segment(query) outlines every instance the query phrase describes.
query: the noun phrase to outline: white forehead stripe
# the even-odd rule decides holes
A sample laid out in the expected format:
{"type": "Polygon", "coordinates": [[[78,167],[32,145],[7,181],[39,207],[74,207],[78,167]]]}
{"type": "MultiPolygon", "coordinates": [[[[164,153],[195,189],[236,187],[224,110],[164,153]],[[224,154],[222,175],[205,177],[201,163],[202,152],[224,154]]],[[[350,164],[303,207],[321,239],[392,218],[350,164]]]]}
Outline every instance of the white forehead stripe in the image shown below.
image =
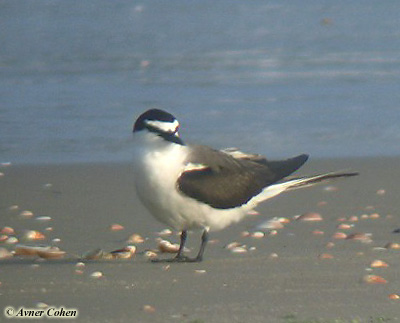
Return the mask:
{"type": "Polygon", "coordinates": [[[155,120],[147,120],[144,122],[148,125],[157,129],[159,129],[164,132],[171,133],[175,133],[177,130],[179,126],[179,122],[176,120],[175,120],[172,122],[163,121],[155,120]]]}

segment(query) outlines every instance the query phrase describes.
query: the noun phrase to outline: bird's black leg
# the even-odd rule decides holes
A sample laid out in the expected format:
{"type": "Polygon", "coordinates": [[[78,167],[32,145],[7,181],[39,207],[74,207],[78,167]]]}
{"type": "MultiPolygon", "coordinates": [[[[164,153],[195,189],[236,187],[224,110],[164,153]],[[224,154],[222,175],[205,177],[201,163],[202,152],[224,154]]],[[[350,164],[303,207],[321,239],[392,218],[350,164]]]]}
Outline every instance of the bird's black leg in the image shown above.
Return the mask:
{"type": "Polygon", "coordinates": [[[201,262],[203,258],[205,247],[208,241],[208,229],[205,229],[202,235],[202,239],[200,248],[198,254],[195,258],[190,258],[186,256],[183,254],[186,241],[187,237],[187,231],[185,230],[181,231],[180,246],[177,254],[174,258],[164,259],[152,259],[152,262],[201,262]]]}

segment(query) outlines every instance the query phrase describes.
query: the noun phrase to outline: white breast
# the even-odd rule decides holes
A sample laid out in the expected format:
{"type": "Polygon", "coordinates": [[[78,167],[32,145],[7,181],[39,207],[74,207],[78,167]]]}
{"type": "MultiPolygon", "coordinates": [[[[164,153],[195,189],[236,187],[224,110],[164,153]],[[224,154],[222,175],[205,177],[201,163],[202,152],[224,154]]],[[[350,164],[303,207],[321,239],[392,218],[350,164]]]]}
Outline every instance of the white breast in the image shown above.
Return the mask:
{"type": "Polygon", "coordinates": [[[180,175],[188,166],[185,162],[189,152],[189,147],[170,143],[150,133],[137,133],[135,136],[135,143],[136,149],[134,164],[136,189],[139,197],[143,203],[155,218],[177,230],[192,229],[208,227],[212,230],[218,230],[223,228],[234,222],[238,221],[245,216],[250,207],[244,207],[225,210],[215,209],[205,204],[184,195],[177,190],[176,181],[180,175]]]}

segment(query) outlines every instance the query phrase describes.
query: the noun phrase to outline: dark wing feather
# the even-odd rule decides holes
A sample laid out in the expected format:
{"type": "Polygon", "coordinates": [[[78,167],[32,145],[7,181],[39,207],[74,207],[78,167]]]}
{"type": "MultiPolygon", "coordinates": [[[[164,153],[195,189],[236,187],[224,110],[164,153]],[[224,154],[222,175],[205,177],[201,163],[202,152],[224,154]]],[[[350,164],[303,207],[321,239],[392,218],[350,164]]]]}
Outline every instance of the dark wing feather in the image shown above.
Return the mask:
{"type": "Polygon", "coordinates": [[[207,165],[207,168],[189,170],[182,173],[177,182],[178,189],[184,194],[199,201],[219,209],[227,209],[236,207],[247,203],[250,199],[258,194],[266,187],[274,183],[287,176],[299,168],[307,159],[308,155],[301,155],[287,160],[270,162],[265,159],[262,162],[249,159],[235,158],[228,154],[203,146],[194,146],[193,153],[189,158],[188,163],[207,165]]]}

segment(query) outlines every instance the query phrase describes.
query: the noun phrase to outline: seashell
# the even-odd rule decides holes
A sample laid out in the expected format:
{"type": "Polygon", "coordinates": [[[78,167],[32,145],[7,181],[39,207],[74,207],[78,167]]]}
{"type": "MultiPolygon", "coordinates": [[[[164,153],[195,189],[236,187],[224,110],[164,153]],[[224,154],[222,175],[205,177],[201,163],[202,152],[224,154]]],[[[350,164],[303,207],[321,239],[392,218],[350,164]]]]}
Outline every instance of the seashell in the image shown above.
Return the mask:
{"type": "Polygon", "coordinates": [[[321,201],[317,203],[317,206],[320,207],[326,206],[328,203],[325,201],[321,201]]]}
{"type": "Polygon", "coordinates": [[[3,177],[5,174],[2,172],[0,172],[0,177],[3,177]]]}
{"type": "Polygon", "coordinates": [[[206,272],[206,270],[202,269],[197,269],[193,271],[197,274],[205,274],[206,272]]]}
{"type": "Polygon", "coordinates": [[[356,216],[351,216],[349,219],[350,222],[357,222],[358,221],[358,217],[356,216]]]}
{"type": "Polygon", "coordinates": [[[392,242],[388,243],[385,245],[386,250],[387,249],[400,249],[400,245],[399,243],[395,243],[392,242]]]}
{"type": "Polygon", "coordinates": [[[157,256],[158,256],[156,252],[151,250],[148,250],[143,253],[146,258],[151,259],[157,258],[157,256]]]}
{"type": "Polygon", "coordinates": [[[270,236],[274,236],[278,234],[278,231],[276,230],[271,230],[269,233],[270,236]]]}
{"type": "Polygon", "coordinates": [[[228,244],[223,248],[228,249],[229,249],[229,250],[239,246],[240,246],[242,245],[238,242],[232,242],[228,244]]]}
{"type": "Polygon", "coordinates": [[[168,271],[169,270],[171,266],[169,265],[166,265],[162,266],[162,268],[163,271],[168,271]]]}
{"type": "Polygon", "coordinates": [[[135,253],[136,251],[136,247],[134,246],[127,246],[123,248],[118,250],[112,251],[109,253],[111,254],[113,259],[128,259],[132,257],[135,253]]]}
{"type": "Polygon", "coordinates": [[[278,254],[276,253],[272,253],[267,257],[272,260],[273,260],[278,258],[278,254]]]}
{"type": "Polygon", "coordinates": [[[229,250],[233,253],[245,253],[247,252],[247,248],[246,250],[245,246],[238,246],[233,248],[232,248],[229,250]]]}
{"type": "Polygon", "coordinates": [[[250,237],[253,238],[259,239],[265,237],[265,233],[260,231],[256,231],[256,232],[251,233],[250,237]]]}
{"type": "Polygon", "coordinates": [[[45,239],[45,235],[42,233],[38,231],[34,230],[27,230],[24,235],[24,239],[29,240],[43,240],[45,239]]]}
{"type": "Polygon", "coordinates": [[[15,249],[15,255],[18,256],[38,256],[45,259],[57,259],[61,258],[65,256],[66,252],[61,250],[57,247],[45,246],[33,246],[17,245],[15,249]]]}
{"type": "Polygon", "coordinates": [[[138,234],[133,234],[128,238],[127,242],[130,243],[136,243],[134,244],[143,243],[145,241],[143,237],[138,234]]]}
{"type": "Polygon", "coordinates": [[[276,217],[273,218],[262,222],[255,227],[259,230],[272,230],[281,229],[284,227],[281,221],[276,217]]]}
{"type": "Polygon", "coordinates": [[[43,302],[38,302],[37,304],[36,302],[36,307],[41,309],[48,308],[49,306],[49,305],[43,302]]]}
{"type": "Polygon", "coordinates": [[[349,235],[348,235],[346,239],[348,240],[352,240],[359,241],[365,243],[372,243],[371,234],[367,233],[354,233],[349,235]]]}
{"type": "Polygon", "coordinates": [[[159,236],[167,236],[172,235],[173,231],[172,233],[172,230],[168,229],[164,229],[157,233],[159,236]]]}
{"type": "Polygon", "coordinates": [[[85,263],[81,262],[77,262],[75,265],[75,267],[80,268],[84,268],[85,267],[85,263]]]}
{"type": "Polygon", "coordinates": [[[75,274],[79,275],[83,275],[84,273],[84,271],[80,269],[77,269],[73,272],[75,272],[75,274]]]}
{"type": "Polygon", "coordinates": [[[311,232],[313,233],[312,234],[317,236],[324,235],[324,231],[319,230],[315,230],[311,232]]]}
{"type": "Polygon", "coordinates": [[[335,232],[332,237],[334,239],[347,239],[347,235],[345,233],[341,232],[335,232]]]}
{"type": "Polygon", "coordinates": [[[23,210],[20,214],[21,217],[25,218],[29,218],[33,217],[34,213],[33,215],[33,212],[26,210],[24,212],[23,210]]]}
{"type": "Polygon", "coordinates": [[[277,220],[281,223],[286,224],[290,223],[290,219],[285,217],[279,217],[277,220]]]}
{"type": "Polygon", "coordinates": [[[19,209],[19,206],[17,205],[12,205],[7,209],[10,211],[14,211],[19,209]]]}
{"type": "Polygon", "coordinates": [[[96,271],[90,274],[91,279],[92,278],[97,279],[103,277],[103,273],[99,271],[96,271]]]}
{"type": "Polygon", "coordinates": [[[337,221],[340,222],[344,222],[348,220],[344,217],[340,217],[342,218],[338,218],[337,221]]]}
{"type": "Polygon", "coordinates": [[[367,210],[373,210],[376,208],[374,206],[370,205],[368,206],[367,207],[366,205],[365,210],[369,211],[367,210]]]}
{"type": "Polygon", "coordinates": [[[254,210],[251,210],[246,213],[251,216],[256,216],[260,214],[258,211],[254,210]]]}
{"type": "Polygon", "coordinates": [[[377,260],[379,259],[372,261],[372,264],[371,262],[370,267],[375,268],[384,268],[388,267],[388,264],[385,262],[381,260],[377,260]]]}
{"type": "Polygon", "coordinates": [[[325,191],[330,192],[334,192],[340,190],[336,187],[334,186],[327,186],[322,189],[325,191]]]}
{"type": "Polygon", "coordinates": [[[321,259],[332,259],[335,257],[331,254],[325,253],[323,253],[319,255],[318,258],[321,259]]]}
{"type": "Polygon", "coordinates": [[[380,214],[376,213],[374,213],[369,216],[371,219],[376,219],[380,218],[380,214]]]}
{"type": "Polygon", "coordinates": [[[257,248],[254,246],[250,247],[249,246],[248,251],[255,251],[257,248]]]}
{"type": "Polygon", "coordinates": [[[0,236],[0,242],[4,242],[5,241],[9,238],[8,235],[3,234],[1,235],[0,236]]]}
{"type": "Polygon", "coordinates": [[[5,248],[0,248],[0,259],[5,259],[13,257],[13,253],[12,253],[5,248]]]}
{"type": "Polygon", "coordinates": [[[110,230],[113,231],[119,231],[124,230],[124,226],[123,226],[119,224],[113,224],[110,226],[110,230]]]}
{"type": "Polygon", "coordinates": [[[369,217],[370,216],[366,214],[362,214],[360,217],[362,218],[360,219],[368,219],[369,217]]]}
{"type": "Polygon", "coordinates": [[[2,228],[0,232],[0,234],[9,235],[15,235],[15,232],[13,228],[11,227],[6,226],[2,228]]]}
{"type": "Polygon", "coordinates": [[[377,190],[376,194],[381,196],[385,194],[386,193],[385,189],[380,189],[378,190],[377,190]]]}
{"type": "MultiPolygon", "coordinates": [[[[140,66],[143,68],[147,68],[150,64],[150,61],[148,60],[143,60],[140,62],[140,66]]],[[[139,12],[143,10],[144,9],[140,6],[136,6],[135,9],[135,11],[139,12]]]]}
{"type": "Polygon", "coordinates": [[[61,239],[59,238],[55,238],[51,240],[53,241],[51,242],[57,243],[61,242],[61,239]]]}
{"type": "Polygon", "coordinates": [[[53,227],[47,227],[46,226],[45,231],[53,231],[53,227]]]}
{"type": "Polygon", "coordinates": [[[330,249],[334,247],[336,245],[332,242],[328,242],[325,246],[326,246],[326,248],[330,249]]]}
{"type": "Polygon", "coordinates": [[[400,295],[396,294],[393,293],[393,294],[388,295],[388,298],[393,300],[397,300],[400,299],[400,295]]]}
{"type": "Polygon", "coordinates": [[[299,216],[296,220],[308,222],[312,222],[321,221],[323,220],[322,216],[318,213],[314,212],[308,212],[299,216]]]}
{"type": "Polygon", "coordinates": [[[158,249],[163,253],[177,253],[179,250],[179,244],[174,244],[166,240],[160,240],[158,244],[158,249]]]}
{"type": "Polygon", "coordinates": [[[339,224],[337,227],[337,229],[340,229],[345,230],[350,229],[354,226],[353,225],[342,223],[343,224],[339,224]]]}
{"type": "Polygon", "coordinates": [[[53,219],[49,216],[39,216],[35,218],[35,220],[40,221],[49,221],[53,219]]]}
{"type": "Polygon", "coordinates": [[[376,275],[366,275],[363,277],[363,281],[366,283],[371,284],[386,284],[387,282],[387,280],[380,276],[376,275]]]}
{"type": "Polygon", "coordinates": [[[143,307],[143,311],[147,313],[154,313],[156,311],[155,307],[154,307],[150,305],[144,305],[143,307]]]}
{"type": "MultiPolygon", "coordinates": [[[[82,256],[82,259],[89,260],[95,260],[104,259],[104,254],[105,254],[103,250],[99,248],[94,250],[93,250],[86,253],[82,256]]],[[[111,258],[111,257],[112,256],[108,257],[111,258]]]]}
{"type": "Polygon", "coordinates": [[[244,237],[249,237],[250,236],[250,232],[248,231],[242,231],[240,235],[241,237],[246,238],[244,237]]]}
{"type": "Polygon", "coordinates": [[[15,237],[8,237],[4,242],[7,244],[14,244],[19,242],[19,240],[15,237]]]}
{"type": "Polygon", "coordinates": [[[12,165],[12,163],[10,162],[2,162],[1,161],[0,166],[4,167],[8,167],[12,165]]]}

